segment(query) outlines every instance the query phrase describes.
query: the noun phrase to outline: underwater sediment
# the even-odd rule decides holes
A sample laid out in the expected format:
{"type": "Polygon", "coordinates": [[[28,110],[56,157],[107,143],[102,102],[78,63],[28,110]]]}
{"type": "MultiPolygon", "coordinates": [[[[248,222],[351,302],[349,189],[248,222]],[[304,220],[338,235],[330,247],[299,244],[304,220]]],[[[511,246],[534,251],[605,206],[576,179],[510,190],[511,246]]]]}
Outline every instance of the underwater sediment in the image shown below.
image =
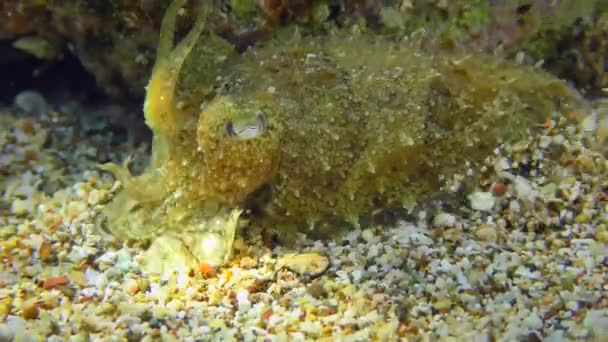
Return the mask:
{"type": "Polygon", "coordinates": [[[24,93],[0,113],[0,256],[0,337],[11,340],[157,340],[443,340],[494,339],[599,340],[607,334],[606,220],[608,106],[601,98],[593,101],[581,97],[571,85],[534,67],[477,52],[435,50],[411,35],[406,43],[383,38],[357,25],[318,36],[288,28],[242,53],[207,29],[204,13],[189,31],[172,39],[176,16],[183,2],[176,1],[168,11],[144,106],[146,122],[153,132],[151,157],[146,147],[81,118],[95,115],[85,107],[57,106],[32,92],[24,93]],[[101,167],[114,173],[118,182],[96,165],[110,161],[125,165],[101,167]],[[388,210],[392,220],[372,220],[388,210]],[[331,233],[322,239],[310,227],[331,233]]]}

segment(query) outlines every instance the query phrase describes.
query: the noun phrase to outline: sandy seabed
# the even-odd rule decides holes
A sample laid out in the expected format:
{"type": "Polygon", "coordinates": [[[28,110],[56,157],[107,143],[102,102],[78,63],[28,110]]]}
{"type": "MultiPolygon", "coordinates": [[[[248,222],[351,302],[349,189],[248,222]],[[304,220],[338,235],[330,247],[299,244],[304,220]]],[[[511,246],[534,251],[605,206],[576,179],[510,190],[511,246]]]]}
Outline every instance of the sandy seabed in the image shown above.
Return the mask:
{"type": "MultiPolygon", "coordinates": [[[[596,140],[597,117],[591,115],[581,124],[568,124],[566,120],[546,121],[539,132],[516,144],[498,147],[481,167],[469,169],[468,176],[483,172],[485,179],[458,210],[421,210],[412,219],[389,226],[374,226],[353,230],[340,239],[316,242],[303,236],[296,251],[270,243],[262,231],[249,230],[238,233],[233,259],[225,267],[176,272],[165,276],[145,273],[146,243],[118,241],[105,232],[102,210],[120,186],[110,175],[97,171],[97,163],[124,160],[130,154],[145,160],[145,145],[133,147],[110,130],[90,131],[83,129],[79,113],[53,113],[33,118],[8,107],[0,113],[0,340],[24,341],[220,341],[371,341],[561,341],[565,340],[600,341],[608,339],[608,212],[608,165],[605,148],[596,140]],[[320,275],[301,265],[286,265],[285,257],[293,254],[324,256],[330,262],[320,275]]],[[[307,263],[306,256],[292,262],[307,263]]]]}

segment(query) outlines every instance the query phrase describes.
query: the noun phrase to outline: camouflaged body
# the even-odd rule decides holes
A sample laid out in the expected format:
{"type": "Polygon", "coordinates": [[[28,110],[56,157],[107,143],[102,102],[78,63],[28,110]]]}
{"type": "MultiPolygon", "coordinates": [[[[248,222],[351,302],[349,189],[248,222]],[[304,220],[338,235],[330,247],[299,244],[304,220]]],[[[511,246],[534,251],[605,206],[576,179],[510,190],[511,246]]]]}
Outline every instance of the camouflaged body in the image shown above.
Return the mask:
{"type": "Polygon", "coordinates": [[[145,174],[135,177],[124,175],[124,183],[134,183],[117,196],[108,212],[117,231],[129,231],[132,236],[145,236],[147,232],[186,231],[210,217],[234,208],[252,209],[252,221],[279,229],[304,228],[321,223],[334,227],[347,223],[354,224],[384,210],[409,206],[435,194],[458,173],[466,170],[466,163],[482,160],[500,143],[516,141],[551,116],[569,112],[583,104],[578,95],[564,82],[533,68],[514,64],[495,57],[475,54],[426,51],[412,44],[392,41],[358,32],[337,32],[321,37],[301,37],[297,34],[287,34],[238,54],[214,36],[202,35],[187,53],[159,60],[148,89],[146,120],[154,132],[153,160],[145,174]],[[169,94],[161,89],[175,91],[168,109],[154,110],[169,94]],[[154,90],[157,78],[165,88],[154,90]]]}

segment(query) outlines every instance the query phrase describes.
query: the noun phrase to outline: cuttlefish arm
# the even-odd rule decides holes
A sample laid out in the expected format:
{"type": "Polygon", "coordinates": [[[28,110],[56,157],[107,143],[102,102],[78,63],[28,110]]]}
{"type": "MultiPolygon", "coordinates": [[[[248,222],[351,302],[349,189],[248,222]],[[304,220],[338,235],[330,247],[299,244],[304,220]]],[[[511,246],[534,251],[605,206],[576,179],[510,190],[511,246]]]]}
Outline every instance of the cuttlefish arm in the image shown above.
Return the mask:
{"type": "Polygon", "coordinates": [[[159,171],[150,171],[138,176],[131,176],[129,169],[130,157],[121,165],[110,163],[102,164],[97,166],[99,169],[110,172],[119,181],[130,197],[139,203],[145,203],[158,202],[164,197],[165,193],[164,189],[157,181],[160,175],[159,171]]]}
{"type": "Polygon", "coordinates": [[[153,156],[149,169],[143,174],[138,176],[132,176],[128,169],[129,159],[121,166],[111,163],[100,165],[99,168],[112,173],[121,183],[131,197],[139,203],[159,202],[165,195],[165,190],[159,181],[162,177],[159,168],[168,157],[168,153],[166,145],[168,138],[176,135],[180,130],[184,121],[184,114],[177,109],[175,103],[175,94],[179,73],[186,59],[203,31],[208,11],[209,2],[205,1],[203,12],[197,19],[191,30],[182,41],[175,46],[174,39],[176,21],[179,11],[183,6],[186,0],[176,0],[171,3],[167,10],[162,22],[159,43],[156,60],[149,83],[146,89],[146,97],[144,105],[144,112],[147,125],[154,131],[153,156]]]}
{"type": "Polygon", "coordinates": [[[184,122],[184,114],[176,108],[175,99],[176,86],[181,68],[200,36],[204,28],[207,16],[209,2],[204,2],[203,14],[199,15],[192,29],[180,43],[174,46],[175,23],[179,10],[186,0],[177,0],[172,3],[167,10],[161,26],[160,38],[155,65],[153,69],[152,75],[147,87],[144,111],[147,125],[154,131],[155,135],[172,136],[178,133],[184,122]]]}

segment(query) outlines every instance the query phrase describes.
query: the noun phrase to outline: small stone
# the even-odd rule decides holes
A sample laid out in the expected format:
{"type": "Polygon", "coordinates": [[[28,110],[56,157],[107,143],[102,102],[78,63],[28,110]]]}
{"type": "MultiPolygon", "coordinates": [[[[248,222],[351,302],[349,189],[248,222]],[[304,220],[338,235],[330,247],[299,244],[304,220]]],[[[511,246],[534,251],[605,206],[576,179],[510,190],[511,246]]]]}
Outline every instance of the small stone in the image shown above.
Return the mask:
{"type": "Polygon", "coordinates": [[[587,223],[591,222],[591,214],[587,211],[583,211],[583,212],[575,216],[574,221],[576,223],[587,223]]]}
{"type": "Polygon", "coordinates": [[[495,227],[494,227],[490,225],[481,225],[476,231],[476,235],[479,240],[486,242],[495,242],[497,239],[497,233],[495,227]]]}
{"type": "Polygon", "coordinates": [[[116,309],[116,307],[112,304],[108,302],[104,302],[104,303],[99,304],[95,311],[95,314],[100,315],[104,315],[113,313],[116,309]]]}
{"type": "Polygon", "coordinates": [[[553,140],[552,137],[544,135],[543,135],[539,137],[539,146],[541,149],[545,149],[549,147],[551,144],[553,140]]]}
{"type": "Polygon", "coordinates": [[[301,275],[306,275],[315,276],[324,272],[329,266],[329,259],[327,256],[315,253],[308,253],[304,254],[291,254],[283,256],[278,260],[278,264],[282,267],[285,267],[292,271],[301,275]]]}
{"type": "Polygon", "coordinates": [[[315,281],[307,287],[308,293],[312,296],[317,299],[327,296],[327,292],[320,282],[316,281],[315,281]]]}
{"type": "Polygon", "coordinates": [[[523,322],[529,329],[534,330],[540,330],[543,326],[543,322],[542,320],[537,313],[531,313],[530,315],[525,318],[523,322]]]}
{"type": "Polygon", "coordinates": [[[452,304],[452,301],[448,298],[442,298],[438,300],[433,304],[433,307],[437,310],[441,312],[444,312],[450,308],[452,304]]]}
{"type": "Polygon", "coordinates": [[[491,191],[492,193],[495,197],[499,197],[503,196],[506,192],[508,188],[504,183],[493,183],[491,187],[491,191]]]}
{"type": "Polygon", "coordinates": [[[91,332],[96,333],[100,331],[101,330],[101,326],[99,320],[89,316],[85,316],[81,321],[84,329],[91,332]]]}
{"type": "Polygon", "coordinates": [[[521,208],[519,204],[516,200],[513,200],[509,202],[509,210],[514,213],[519,213],[521,210],[521,208]]]}
{"type": "Polygon", "coordinates": [[[41,243],[41,244],[38,250],[38,254],[41,261],[45,261],[49,260],[49,259],[52,254],[52,245],[49,241],[45,240],[41,243]]]}
{"type": "Polygon", "coordinates": [[[246,311],[250,309],[251,307],[251,303],[249,299],[249,291],[245,290],[241,290],[236,294],[237,303],[239,311],[246,311]]]}
{"type": "Polygon", "coordinates": [[[21,310],[21,316],[25,319],[34,319],[38,316],[39,310],[37,303],[37,299],[35,298],[30,298],[22,303],[21,310]]]}
{"type": "Polygon", "coordinates": [[[253,268],[257,266],[257,262],[254,258],[248,257],[243,257],[242,259],[241,257],[240,264],[241,268],[248,269],[249,269],[253,268]]]}
{"type": "Polygon", "coordinates": [[[375,238],[375,234],[372,229],[364,229],[361,235],[363,239],[367,242],[373,242],[375,238]]]}
{"type": "Polygon", "coordinates": [[[608,309],[604,309],[600,310],[588,310],[584,319],[584,326],[595,336],[599,337],[604,336],[604,337],[608,336],[608,309]]]}
{"type": "Polygon", "coordinates": [[[66,256],[69,261],[75,264],[79,263],[86,258],[88,254],[86,250],[83,248],[79,246],[74,245],[70,251],[66,256]]]}
{"type": "Polygon", "coordinates": [[[222,320],[217,319],[210,322],[209,323],[209,327],[213,329],[221,328],[225,328],[226,326],[225,322],[222,320]]]}
{"type": "Polygon", "coordinates": [[[22,216],[26,215],[29,211],[29,205],[27,201],[19,199],[14,199],[11,205],[11,212],[17,216],[22,216]]]}
{"type": "Polygon", "coordinates": [[[606,226],[602,224],[600,225],[599,225],[597,230],[596,237],[599,243],[608,244],[608,230],[606,226]]]}
{"type": "Polygon", "coordinates": [[[138,317],[140,317],[144,315],[144,313],[148,312],[148,308],[147,304],[143,303],[133,303],[121,302],[123,303],[119,303],[117,307],[118,311],[121,315],[130,315],[138,317]]]}
{"type": "Polygon", "coordinates": [[[526,179],[520,176],[516,176],[514,179],[514,184],[515,190],[517,197],[525,203],[529,204],[533,204],[538,196],[538,192],[534,189],[531,183],[526,179]]]}
{"type": "Polygon", "coordinates": [[[138,291],[139,293],[139,284],[135,279],[129,278],[123,283],[123,287],[126,293],[130,294],[131,295],[135,295],[138,291]]]}
{"type": "Polygon", "coordinates": [[[433,220],[433,224],[436,226],[447,227],[451,227],[455,226],[456,222],[457,221],[455,216],[451,214],[447,213],[441,213],[437,215],[436,215],[433,220]]]}
{"type": "MultiPolygon", "coordinates": [[[[49,107],[46,101],[42,95],[36,91],[30,90],[25,90],[17,94],[14,99],[14,104],[16,107],[29,114],[34,115],[39,117],[47,114],[49,110],[49,107]]],[[[16,41],[19,42],[20,40],[16,41]]]]}
{"type": "Polygon", "coordinates": [[[494,207],[495,201],[494,197],[491,192],[476,192],[469,195],[468,198],[470,202],[471,208],[474,210],[490,212],[494,207]]]}
{"type": "Polygon", "coordinates": [[[12,297],[8,296],[7,297],[0,299],[0,316],[5,316],[9,314],[11,310],[12,302],[12,297]]]}
{"type": "Polygon", "coordinates": [[[60,303],[59,301],[60,299],[59,297],[55,291],[46,291],[41,294],[40,298],[46,310],[52,309],[58,307],[60,303]]]}
{"type": "Polygon", "coordinates": [[[85,275],[82,271],[73,271],[69,273],[69,279],[76,285],[80,287],[84,287],[87,286],[87,281],[85,275]]]}
{"type": "Polygon", "coordinates": [[[59,276],[57,277],[52,277],[45,279],[44,284],[45,285],[43,285],[45,289],[51,289],[59,286],[68,284],[69,283],[69,279],[65,276],[59,276]]]}

